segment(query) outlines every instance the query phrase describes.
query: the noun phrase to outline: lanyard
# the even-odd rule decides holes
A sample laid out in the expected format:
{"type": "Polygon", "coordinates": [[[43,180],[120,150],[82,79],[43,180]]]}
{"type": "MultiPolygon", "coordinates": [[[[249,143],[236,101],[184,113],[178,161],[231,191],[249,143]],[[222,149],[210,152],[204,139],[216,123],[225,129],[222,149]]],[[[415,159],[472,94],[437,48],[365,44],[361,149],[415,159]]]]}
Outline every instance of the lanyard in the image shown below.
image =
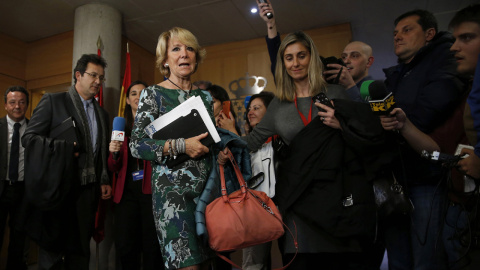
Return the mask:
{"type": "Polygon", "coordinates": [[[313,100],[311,100],[310,108],[308,117],[308,121],[303,114],[299,111],[297,103],[297,97],[295,93],[295,100],[294,98],[295,104],[295,106],[298,112],[301,117],[304,124],[306,126],[311,122],[312,108],[313,100]]]}

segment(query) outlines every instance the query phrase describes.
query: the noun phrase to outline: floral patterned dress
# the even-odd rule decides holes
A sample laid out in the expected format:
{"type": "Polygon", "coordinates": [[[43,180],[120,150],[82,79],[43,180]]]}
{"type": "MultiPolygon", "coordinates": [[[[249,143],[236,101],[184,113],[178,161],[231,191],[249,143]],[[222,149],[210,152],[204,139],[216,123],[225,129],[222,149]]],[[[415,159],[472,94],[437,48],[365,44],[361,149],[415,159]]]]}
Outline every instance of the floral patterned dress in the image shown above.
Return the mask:
{"type": "MultiPolygon", "coordinates": [[[[130,145],[132,156],[142,159],[152,161],[152,198],[154,219],[166,269],[176,269],[201,263],[211,257],[213,253],[197,236],[196,231],[194,213],[198,198],[203,190],[211,168],[211,151],[200,158],[188,160],[172,169],[168,168],[165,163],[168,158],[163,156],[163,148],[166,141],[150,139],[143,129],[156,119],[174,108],[187,99],[187,95],[185,91],[177,89],[168,89],[155,85],[146,88],[141,93],[138,109],[132,133],[130,145]]],[[[190,96],[201,96],[213,122],[212,99],[208,92],[199,89],[190,91],[190,96]]]]}

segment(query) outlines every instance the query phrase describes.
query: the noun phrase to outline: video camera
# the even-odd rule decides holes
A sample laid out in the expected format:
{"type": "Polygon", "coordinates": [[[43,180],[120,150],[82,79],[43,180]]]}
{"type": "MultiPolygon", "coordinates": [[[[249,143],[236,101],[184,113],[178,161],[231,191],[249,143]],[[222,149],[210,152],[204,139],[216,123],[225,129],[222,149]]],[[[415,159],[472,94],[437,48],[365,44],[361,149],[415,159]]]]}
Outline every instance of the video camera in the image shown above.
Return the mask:
{"type": "MultiPolygon", "coordinates": [[[[321,61],[324,66],[325,70],[333,70],[336,68],[329,67],[326,65],[331,64],[338,64],[345,67],[346,66],[342,59],[332,56],[325,58],[321,56],[320,57],[321,61]]],[[[339,79],[340,71],[335,78],[327,81],[327,83],[332,84],[337,84],[339,83],[339,79]]]]}

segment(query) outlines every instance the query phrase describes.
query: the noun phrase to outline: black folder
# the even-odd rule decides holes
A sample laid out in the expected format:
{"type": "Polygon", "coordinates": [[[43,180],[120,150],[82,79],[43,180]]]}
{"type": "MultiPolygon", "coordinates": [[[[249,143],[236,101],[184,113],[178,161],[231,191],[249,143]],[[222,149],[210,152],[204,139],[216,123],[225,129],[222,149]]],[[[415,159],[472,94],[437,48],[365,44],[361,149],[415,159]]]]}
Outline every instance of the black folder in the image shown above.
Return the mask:
{"type": "MultiPolygon", "coordinates": [[[[152,138],[158,140],[163,140],[183,138],[187,139],[191,137],[197,136],[203,133],[208,132],[208,128],[203,121],[199,113],[196,109],[192,109],[190,113],[177,119],[153,134],[152,138]]],[[[175,159],[171,158],[165,163],[170,169],[190,158],[187,154],[180,154],[175,159]]],[[[201,140],[202,144],[208,147],[214,143],[214,138],[209,134],[207,137],[201,140]]]]}
{"type": "Polygon", "coordinates": [[[76,127],[74,119],[70,117],[66,119],[60,124],[51,130],[49,138],[59,139],[63,139],[70,143],[77,142],[78,144],[78,140],[76,131],[76,127]]]}

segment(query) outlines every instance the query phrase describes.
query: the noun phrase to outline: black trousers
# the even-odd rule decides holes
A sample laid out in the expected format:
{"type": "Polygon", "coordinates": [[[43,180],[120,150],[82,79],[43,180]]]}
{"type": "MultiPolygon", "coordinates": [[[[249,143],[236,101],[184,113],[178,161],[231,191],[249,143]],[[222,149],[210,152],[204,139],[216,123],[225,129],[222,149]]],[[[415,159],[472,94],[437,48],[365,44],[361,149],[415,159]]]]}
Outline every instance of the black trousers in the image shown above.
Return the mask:
{"type": "MultiPolygon", "coordinates": [[[[327,270],[363,270],[370,269],[364,264],[364,260],[361,253],[298,253],[292,263],[287,269],[292,270],[318,269],[327,270]]],[[[282,255],[283,264],[286,265],[292,259],[295,254],[288,253],[282,255]]]]}
{"type": "Polygon", "coordinates": [[[142,193],[141,179],[134,182],[130,179],[126,179],[124,190],[120,203],[114,205],[114,214],[116,261],[117,265],[116,269],[130,270],[141,269],[147,270],[154,269],[164,269],[163,262],[153,216],[152,203],[152,196],[142,193]]]}
{"type": "Polygon", "coordinates": [[[57,214],[62,216],[65,220],[66,227],[64,233],[65,245],[61,251],[46,250],[40,246],[38,268],[39,270],[48,269],[68,269],[88,270],[90,257],[90,240],[93,234],[95,223],[95,216],[98,205],[99,191],[99,186],[96,182],[83,186],[77,187],[78,189],[74,194],[74,198],[73,202],[66,206],[66,210],[57,214]]]}
{"type": "Polygon", "coordinates": [[[11,185],[10,182],[4,181],[4,189],[0,198],[0,250],[2,250],[3,241],[8,215],[9,217],[9,222],[8,222],[10,231],[9,236],[8,255],[7,259],[6,270],[14,269],[15,270],[20,269],[18,270],[26,269],[26,263],[24,259],[25,233],[19,230],[16,225],[19,208],[24,195],[24,182],[17,182],[11,185]]]}

